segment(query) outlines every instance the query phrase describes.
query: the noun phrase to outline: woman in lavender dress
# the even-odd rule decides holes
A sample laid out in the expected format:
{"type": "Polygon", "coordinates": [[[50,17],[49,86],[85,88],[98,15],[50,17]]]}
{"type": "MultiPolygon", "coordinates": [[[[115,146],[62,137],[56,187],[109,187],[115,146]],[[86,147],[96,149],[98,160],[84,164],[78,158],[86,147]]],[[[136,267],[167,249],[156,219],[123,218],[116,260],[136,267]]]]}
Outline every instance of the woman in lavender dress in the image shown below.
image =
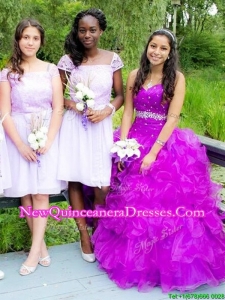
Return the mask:
{"type": "MultiPolygon", "coordinates": [[[[8,114],[2,115],[0,114],[1,115],[0,124],[0,194],[2,194],[4,189],[11,187],[11,175],[9,161],[8,153],[5,139],[5,135],[4,130],[2,124],[4,121],[7,115],[8,114]]],[[[0,82],[1,80],[1,71],[0,73],[0,82]]],[[[1,278],[1,274],[0,276],[1,278]]]]}
{"type": "Polygon", "coordinates": [[[219,213],[219,194],[220,186],[212,182],[210,178],[210,165],[204,148],[194,133],[188,129],[181,130],[176,127],[183,103],[185,91],[185,80],[183,74],[177,71],[176,64],[177,59],[175,38],[170,31],[163,29],[154,32],[150,37],[141,59],[140,68],[131,72],[128,79],[125,106],[121,129],[121,139],[135,138],[141,146],[141,156],[128,165],[118,164],[113,165],[111,181],[111,189],[106,199],[106,210],[115,217],[100,219],[98,226],[92,238],[94,244],[95,254],[101,268],[107,272],[110,278],[123,288],[137,286],[139,291],[146,291],[156,286],[161,286],[164,293],[176,289],[182,291],[191,291],[203,284],[215,286],[225,279],[225,233],[219,213]],[[133,110],[136,109],[136,117],[132,125],[133,110]]]}
{"type": "MultiPolygon", "coordinates": [[[[3,116],[2,117],[0,121],[0,193],[1,195],[3,193],[3,189],[8,188],[11,186],[11,176],[9,162],[8,153],[6,144],[5,140],[5,136],[4,131],[2,125],[6,116],[7,115],[3,116]]],[[[3,279],[4,277],[4,272],[0,270],[0,279],[3,279]]],[[[0,81],[1,79],[1,71],[0,73],[0,81]]]]}
{"type": "MultiPolygon", "coordinates": [[[[119,56],[115,53],[98,48],[98,40],[106,28],[106,20],[103,12],[97,9],[90,9],[85,11],[81,11],[75,18],[71,31],[68,36],[65,43],[65,48],[68,54],[62,57],[58,64],[63,83],[67,82],[66,72],[70,74],[70,80],[74,85],[81,82],[92,90],[95,95],[95,105],[93,109],[88,109],[86,113],[87,117],[87,121],[84,127],[82,122],[85,112],[81,112],[77,110],[76,105],[77,100],[72,93],[70,101],[65,100],[65,106],[70,109],[65,113],[60,133],[60,149],[58,179],[69,181],[69,199],[73,209],[78,210],[84,209],[84,204],[83,185],[89,186],[94,188],[95,198],[95,203],[103,203],[110,183],[111,167],[110,149],[113,143],[112,118],[113,112],[121,106],[123,102],[123,89],[121,71],[123,65],[119,56]],[[114,100],[110,103],[112,87],[114,91],[114,100]]],[[[82,256],[86,261],[93,262],[95,259],[91,246],[86,224],[85,218],[76,218],[78,228],[80,231],[82,256]]]]}
{"type": "MultiPolygon", "coordinates": [[[[10,60],[8,68],[3,69],[1,78],[0,89],[0,107],[2,115],[6,116],[3,124],[6,134],[6,139],[9,157],[12,180],[12,187],[4,189],[4,195],[10,197],[21,197],[22,206],[26,208],[31,205],[33,210],[48,209],[49,205],[49,194],[59,193],[61,190],[61,182],[57,178],[58,140],[58,133],[62,118],[63,98],[63,94],[61,82],[58,70],[56,66],[40,60],[36,57],[37,52],[44,41],[44,31],[41,25],[37,21],[30,19],[25,19],[20,22],[17,27],[15,33],[13,54],[10,60]],[[45,126],[47,141],[35,151],[28,142],[28,135],[35,129],[41,126],[45,126]]],[[[35,271],[38,263],[44,266],[49,266],[50,262],[50,258],[44,240],[44,235],[47,222],[47,218],[39,217],[28,217],[27,221],[32,234],[32,243],[30,251],[25,263],[20,267],[20,275],[27,275],[35,271]]]]}

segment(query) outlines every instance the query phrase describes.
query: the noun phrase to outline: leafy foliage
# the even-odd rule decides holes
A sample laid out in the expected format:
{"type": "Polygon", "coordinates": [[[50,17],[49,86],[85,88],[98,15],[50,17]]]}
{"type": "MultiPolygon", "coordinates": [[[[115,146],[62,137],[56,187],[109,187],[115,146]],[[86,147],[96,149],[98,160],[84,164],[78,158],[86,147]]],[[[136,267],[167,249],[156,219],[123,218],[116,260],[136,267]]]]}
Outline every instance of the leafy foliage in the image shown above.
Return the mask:
{"type": "MultiPolygon", "coordinates": [[[[105,14],[107,19],[108,27],[101,40],[101,46],[107,49],[119,52],[122,58],[130,68],[134,68],[138,66],[140,56],[144,48],[144,46],[148,38],[150,31],[149,23],[151,23],[150,6],[149,0],[140,0],[136,1],[130,0],[123,1],[119,0],[114,0],[113,2],[109,0],[100,1],[96,0],[90,0],[84,2],[91,7],[96,7],[101,9],[105,14]]],[[[163,2],[162,0],[157,2],[163,2]]]]}
{"type": "MultiPolygon", "coordinates": [[[[31,237],[30,232],[25,219],[23,218],[19,218],[19,208],[11,208],[9,209],[1,209],[0,214],[0,253],[10,252],[15,251],[23,250],[28,251],[30,247],[31,243],[31,237]]],[[[49,216],[48,221],[45,237],[46,244],[49,246],[61,244],[74,242],[79,240],[79,233],[76,229],[75,223],[73,219],[63,219],[59,222],[50,217],[49,216]]],[[[67,209],[68,205],[65,201],[60,203],[54,204],[51,205],[56,205],[62,209],[67,209]]]]}
{"type": "Polygon", "coordinates": [[[213,35],[210,33],[201,33],[203,34],[195,33],[189,33],[183,40],[179,49],[180,57],[181,64],[184,69],[193,68],[202,68],[206,67],[211,66],[217,67],[219,69],[224,69],[225,51],[225,46],[224,39],[219,35],[213,35]]]}
{"type": "Polygon", "coordinates": [[[78,12],[84,8],[84,6],[81,2],[77,1],[76,2],[69,0],[48,0],[44,1],[38,0],[25,0],[26,10],[23,17],[27,16],[37,19],[41,23],[45,30],[46,39],[45,46],[40,50],[39,57],[45,60],[52,62],[57,63],[59,59],[64,53],[64,44],[65,38],[69,31],[73,20],[75,16],[78,12]]]}
{"type": "Polygon", "coordinates": [[[15,28],[15,24],[17,23],[20,18],[22,10],[22,1],[12,0],[8,1],[2,0],[0,0],[1,13],[0,14],[0,53],[6,53],[9,51],[7,50],[11,48],[12,39],[11,37],[13,32],[15,28]]]}

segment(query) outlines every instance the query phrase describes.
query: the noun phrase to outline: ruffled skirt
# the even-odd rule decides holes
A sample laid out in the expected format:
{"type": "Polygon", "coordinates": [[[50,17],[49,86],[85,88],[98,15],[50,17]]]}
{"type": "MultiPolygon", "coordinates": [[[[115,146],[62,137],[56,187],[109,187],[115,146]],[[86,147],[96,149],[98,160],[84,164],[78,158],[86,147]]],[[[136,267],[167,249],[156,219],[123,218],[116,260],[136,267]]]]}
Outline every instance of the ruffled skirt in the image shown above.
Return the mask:
{"type": "Polygon", "coordinates": [[[107,272],[110,279],[116,282],[119,287],[126,288],[137,286],[139,291],[147,291],[156,286],[161,286],[164,293],[175,289],[182,291],[192,291],[200,285],[205,284],[215,286],[225,279],[225,234],[218,206],[221,200],[219,194],[221,187],[210,180],[210,166],[205,149],[201,144],[196,135],[189,129],[176,129],[158,155],[157,159],[145,174],[140,174],[139,171],[142,159],[149,152],[159,133],[157,130],[151,135],[143,133],[134,125],[128,137],[136,139],[142,145],[141,156],[119,173],[115,163],[112,168],[111,189],[106,199],[106,205],[105,209],[114,211],[114,217],[101,218],[97,229],[92,238],[94,244],[95,254],[101,268],[107,272]]]}

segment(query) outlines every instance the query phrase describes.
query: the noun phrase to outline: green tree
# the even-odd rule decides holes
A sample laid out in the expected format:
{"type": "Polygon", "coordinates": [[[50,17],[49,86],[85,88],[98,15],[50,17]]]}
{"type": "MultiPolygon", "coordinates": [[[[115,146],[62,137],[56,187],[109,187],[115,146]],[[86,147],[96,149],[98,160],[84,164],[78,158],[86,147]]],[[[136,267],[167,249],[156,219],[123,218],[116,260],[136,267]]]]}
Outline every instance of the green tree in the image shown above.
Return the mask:
{"type": "Polygon", "coordinates": [[[0,0],[1,13],[0,14],[0,59],[6,58],[11,48],[12,40],[12,35],[15,28],[15,25],[21,17],[22,9],[22,2],[15,0],[10,0],[6,1],[4,0],[0,0]]]}
{"type": "Polygon", "coordinates": [[[139,63],[139,59],[150,32],[151,15],[150,14],[150,0],[136,0],[138,1],[128,0],[125,1],[117,0],[112,1],[108,0],[101,1],[97,0],[89,0],[84,3],[90,7],[100,8],[105,14],[107,19],[108,27],[101,39],[101,46],[108,49],[119,52],[126,65],[130,68],[137,67],[139,63]]]}
{"type": "Polygon", "coordinates": [[[164,27],[162,26],[167,23],[166,16],[167,18],[167,9],[169,2],[169,0],[154,0],[150,1],[150,8],[149,13],[151,17],[150,28],[151,31],[164,27]]]}
{"type": "Polygon", "coordinates": [[[24,0],[24,17],[31,17],[37,19],[41,23],[45,30],[46,41],[45,45],[41,51],[39,55],[44,59],[52,62],[57,63],[59,59],[63,54],[64,52],[63,50],[65,38],[69,31],[74,18],[77,13],[85,7],[80,1],[64,0],[24,0]]]}
{"type": "MultiPolygon", "coordinates": [[[[190,31],[193,32],[214,31],[218,31],[218,27],[222,27],[222,19],[219,14],[212,15],[210,12],[211,7],[216,1],[212,0],[181,0],[181,5],[178,9],[177,22],[177,28],[178,34],[183,34],[190,31]]],[[[171,4],[168,7],[168,13],[173,14],[173,8],[171,4]]],[[[220,0],[217,2],[222,2],[220,0]]]]}

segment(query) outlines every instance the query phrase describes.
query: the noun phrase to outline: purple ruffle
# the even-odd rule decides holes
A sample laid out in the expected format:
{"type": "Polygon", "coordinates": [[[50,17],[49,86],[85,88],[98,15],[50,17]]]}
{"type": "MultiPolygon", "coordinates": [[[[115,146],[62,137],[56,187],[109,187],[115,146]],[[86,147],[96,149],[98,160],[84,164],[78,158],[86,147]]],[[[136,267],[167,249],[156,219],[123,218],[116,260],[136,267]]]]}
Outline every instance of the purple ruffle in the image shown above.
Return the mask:
{"type": "MultiPolygon", "coordinates": [[[[135,123],[128,138],[135,138],[141,146],[141,157],[137,159],[122,171],[118,172],[116,163],[112,167],[111,188],[106,200],[106,210],[122,210],[126,207],[133,207],[137,210],[168,211],[175,212],[178,207],[182,206],[189,210],[201,210],[205,211],[205,217],[180,217],[176,216],[152,217],[123,217],[102,218],[92,238],[96,257],[99,262],[100,268],[105,270],[113,281],[122,288],[137,286],[139,291],[146,291],[156,286],[161,286],[164,293],[176,289],[182,291],[192,291],[197,287],[203,284],[214,286],[225,280],[225,235],[218,207],[221,200],[219,194],[221,186],[211,181],[210,176],[210,165],[204,148],[195,134],[189,129],[175,129],[172,135],[166,144],[161,150],[156,160],[145,174],[139,174],[140,165],[143,158],[150,150],[158,135],[158,131],[151,136],[135,129],[135,123]]],[[[117,141],[119,135],[116,131],[115,136],[117,141]]]]}

